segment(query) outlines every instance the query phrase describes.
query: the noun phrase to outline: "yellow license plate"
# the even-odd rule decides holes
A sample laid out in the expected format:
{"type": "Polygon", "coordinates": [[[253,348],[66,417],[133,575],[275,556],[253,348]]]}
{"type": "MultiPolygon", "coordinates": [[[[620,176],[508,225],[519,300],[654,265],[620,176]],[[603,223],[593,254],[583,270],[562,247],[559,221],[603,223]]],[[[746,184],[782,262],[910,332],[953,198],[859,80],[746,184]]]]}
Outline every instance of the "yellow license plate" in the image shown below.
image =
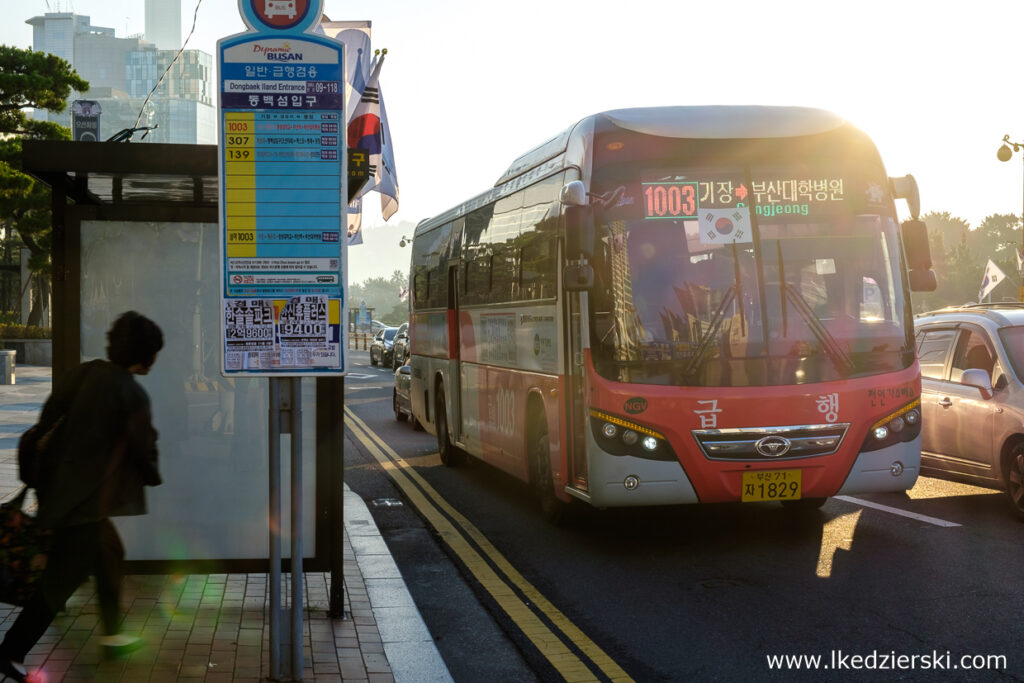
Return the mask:
{"type": "Polygon", "coordinates": [[[742,473],[742,489],[741,502],[787,500],[801,499],[801,478],[802,470],[797,469],[793,470],[776,470],[746,471],[742,473]]]}

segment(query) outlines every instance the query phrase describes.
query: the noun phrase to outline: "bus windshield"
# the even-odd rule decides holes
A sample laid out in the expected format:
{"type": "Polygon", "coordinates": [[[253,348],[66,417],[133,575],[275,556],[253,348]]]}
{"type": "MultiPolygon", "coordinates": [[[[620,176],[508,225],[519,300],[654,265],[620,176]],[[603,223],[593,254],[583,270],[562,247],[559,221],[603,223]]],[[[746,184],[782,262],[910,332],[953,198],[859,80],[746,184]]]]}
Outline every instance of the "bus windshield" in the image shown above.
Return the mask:
{"type": "Polygon", "coordinates": [[[616,381],[685,386],[757,386],[803,384],[890,372],[911,366],[914,356],[909,301],[902,282],[898,225],[891,213],[891,200],[882,185],[832,169],[750,167],[645,169],[629,178],[611,173],[594,187],[600,192],[623,188],[616,206],[602,212],[597,225],[596,283],[591,300],[591,350],[599,374],[616,381]]]}

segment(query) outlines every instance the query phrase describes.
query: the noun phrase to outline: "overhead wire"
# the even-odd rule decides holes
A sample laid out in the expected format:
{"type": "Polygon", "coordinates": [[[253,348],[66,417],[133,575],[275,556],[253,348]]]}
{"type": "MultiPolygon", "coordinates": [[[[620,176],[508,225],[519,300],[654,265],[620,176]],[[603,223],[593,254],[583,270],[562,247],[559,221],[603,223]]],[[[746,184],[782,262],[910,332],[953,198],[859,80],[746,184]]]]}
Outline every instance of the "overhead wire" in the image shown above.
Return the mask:
{"type": "Polygon", "coordinates": [[[197,22],[198,12],[203,0],[197,0],[193,16],[193,20],[191,29],[182,46],[168,65],[147,96],[143,103],[136,121],[133,128],[137,129],[148,104],[153,95],[159,87],[166,76],[185,49],[195,30],[197,22]]]}

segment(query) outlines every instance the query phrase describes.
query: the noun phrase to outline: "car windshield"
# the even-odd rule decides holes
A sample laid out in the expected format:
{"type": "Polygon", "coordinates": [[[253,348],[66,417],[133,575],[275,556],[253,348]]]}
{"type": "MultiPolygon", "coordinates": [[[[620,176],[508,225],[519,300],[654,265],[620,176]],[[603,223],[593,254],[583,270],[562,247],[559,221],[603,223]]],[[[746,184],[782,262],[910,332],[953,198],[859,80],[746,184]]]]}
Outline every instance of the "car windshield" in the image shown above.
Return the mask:
{"type": "Polygon", "coordinates": [[[901,279],[898,225],[885,211],[853,212],[842,202],[829,203],[828,196],[843,196],[842,178],[822,182],[821,201],[763,203],[778,172],[755,172],[753,184],[742,173],[702,170],[695,173],[649,171],[636,189],[625,191],[617,206],[641,205],[632,211],[607,211],[599,222],[592,315],[591,348],[598,373],[617,381],[694,386],[745,386],[819,382],[892,371],[910,366],[915,358],[909,304],[901,279]],[[700,200],[703,177],[717,195],[700,200]],[[750,185],[762,198],[746,196],[750,185]]]}
{"type": "Polygon", "coordinates": [[[387,341],[393,340],[397,332],[397,328],[388,328],[384,330],[383,339],[387,341]]]}
{"type": "Polygon", "coordinates": [[[1024,327],[1020,326],[1003,328],[998,331],[1003,347],[1008,357],[1014,373],[1019,378],[1024,378],[1024,327]]]}

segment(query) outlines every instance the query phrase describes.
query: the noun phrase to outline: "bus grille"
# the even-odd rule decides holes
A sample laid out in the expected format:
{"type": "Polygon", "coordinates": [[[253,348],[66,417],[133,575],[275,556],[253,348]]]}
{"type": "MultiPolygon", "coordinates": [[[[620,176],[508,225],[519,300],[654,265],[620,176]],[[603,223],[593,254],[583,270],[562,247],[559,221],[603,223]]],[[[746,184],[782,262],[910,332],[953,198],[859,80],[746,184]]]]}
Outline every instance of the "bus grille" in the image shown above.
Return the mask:
{"type": "Polygon", "coordinates": [[[693,435],[707,459],[730,461],[779,461],[829,455],[838,451],[851,423],[835,423],[833,424],[752,428],[739,428],[715,430],[692,430],[693,435]]]}

